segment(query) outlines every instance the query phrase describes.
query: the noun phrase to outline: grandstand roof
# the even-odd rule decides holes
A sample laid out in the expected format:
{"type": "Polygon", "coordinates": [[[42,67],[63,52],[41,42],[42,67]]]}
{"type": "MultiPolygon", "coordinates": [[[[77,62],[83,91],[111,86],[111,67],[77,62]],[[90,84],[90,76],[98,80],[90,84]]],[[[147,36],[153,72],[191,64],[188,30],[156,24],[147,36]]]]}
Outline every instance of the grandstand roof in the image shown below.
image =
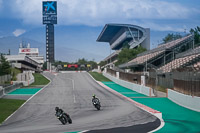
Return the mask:
{"type": "Polygon", "coordinates": [[[139,29],[143,31],[145,29],[143,28],[135,25],[127,24],[106,24],[103,29],[98,38],[97,39],[98,42],[110,42],[113,37],[123,28],[125,27],[129,28],[127,27],[131,28],[135,28],[139,29]]]}

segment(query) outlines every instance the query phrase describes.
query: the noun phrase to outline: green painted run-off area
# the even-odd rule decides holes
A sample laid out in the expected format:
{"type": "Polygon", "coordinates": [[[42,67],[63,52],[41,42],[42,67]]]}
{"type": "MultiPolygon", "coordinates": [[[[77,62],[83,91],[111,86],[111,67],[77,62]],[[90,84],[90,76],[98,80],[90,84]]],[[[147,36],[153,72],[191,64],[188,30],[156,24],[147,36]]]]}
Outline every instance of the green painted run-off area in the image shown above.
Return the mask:
{"type": "Polygon", "coordinates": [[[17,89],[7,94],[10,95],[32,95],[38,92],[41,88],[19,88],[21,89],[17,89]]]}
{"type": "Polygon", "coordinates": [[[121,86],[113,82],[101,82],[103,83],[114,90],[138,102],[145,105],[150,107],[161,112],[162,112],[162,116],[165,123],[164,127],[157,131],[157,132],[166,133],[172,132],[181,133],[195,133],[200,132],[200,112],[193,111],[178,105],[173,102],[167,98],[154,98],[148,97],[135,91],[129,89],[121,86]]]}

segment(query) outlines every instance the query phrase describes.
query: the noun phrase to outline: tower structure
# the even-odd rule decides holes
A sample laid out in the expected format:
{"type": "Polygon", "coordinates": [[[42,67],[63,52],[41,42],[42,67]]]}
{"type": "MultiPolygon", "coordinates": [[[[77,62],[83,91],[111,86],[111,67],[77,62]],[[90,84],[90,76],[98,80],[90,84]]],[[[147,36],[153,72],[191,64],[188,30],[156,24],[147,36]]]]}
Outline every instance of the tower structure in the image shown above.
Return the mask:
{"type": "Polygon", "coordinates": [[[43,1],[42,7],[43,11],[43,24],[47,25],[46,26],[46,55],[47,69],[50,70],[51,70],[51,62],[52,64],[55,60],[55,58],[54,54],[55,56],[54,43],[54,24],[57,24],[57,2],[55,1],[43,1]]]}

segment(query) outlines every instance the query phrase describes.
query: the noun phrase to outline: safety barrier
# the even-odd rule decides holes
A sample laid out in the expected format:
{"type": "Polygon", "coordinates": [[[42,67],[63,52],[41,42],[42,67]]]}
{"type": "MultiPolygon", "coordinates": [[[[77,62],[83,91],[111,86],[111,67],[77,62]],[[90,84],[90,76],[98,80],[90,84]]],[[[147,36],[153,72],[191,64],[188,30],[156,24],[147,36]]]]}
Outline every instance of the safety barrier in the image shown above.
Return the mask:
{"type": "Polygon", "coordinates": [[[14,90],[22,87],[24,85],[21,83],[16,83],[16,84],[8,86],[4,88],[0,88],[0,97],[1,97],[10,92],[14,90]]]}
{"type": "Polygon", "coordinates": [[[3,93],[3,89],[1,85],[0,88],[0,97],[2,97],[4,92],[3,93]]]}
{"type": "Polygon", "coordinates": [[[168,89],[168,98],[174,102],[186,108],[196,111],[200,112],[200,97],[186,95],[175,91],[170,89],[168,89]]]}
{"type": "Polygon", "coordinates": [[[119,79],[116,77],[110,75],[106,73],[103,73],[104,76],[116,83],[124,87],[128,88],[132,90],[143,94],[149,96],[156,96],[153,94],[153,90],[149,87],[144,86],[136,84],[126,81],[119,79]]]}

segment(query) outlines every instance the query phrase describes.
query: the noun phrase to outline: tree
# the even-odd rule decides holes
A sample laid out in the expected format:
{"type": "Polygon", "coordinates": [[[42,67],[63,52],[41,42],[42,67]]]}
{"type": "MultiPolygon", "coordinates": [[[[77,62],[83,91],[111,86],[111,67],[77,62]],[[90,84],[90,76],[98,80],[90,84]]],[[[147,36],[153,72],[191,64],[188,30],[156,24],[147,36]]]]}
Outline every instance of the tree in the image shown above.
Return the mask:
{"type": "Polygon", "coordinates": [[[107,64],[106,63],[105,61],[101,61],[98,65],[101,67],[107,64]]]}
{"type": "Polygon", "coordinates": [[[1,53],[0,64],[0,75],[12,74],[11,73],[11,67],[9,63],[3,55],[1,53]]]}
{"type": "Polygon", "coordinates": [[[47,68],[47,62],[45,61],[42,68],[44,70],[48,69],[47,68]]]}
{"type": "Polygon", "coordinates": [[[199,42],[200,44],[200,27],[197,26],[197,27],[193,29],[191,27],[190,33],[194,35],[194,41],[195,45],[200,45],[199,42]]]}
{"type": "Polygon", "coordinates": [[[80,59],[79,59],[77,63],[80,64],[87,64],[88,61],[84,58],[80,59]]]}
{"type": "Polygon", "coordinates": [[[130,44],[129,46],[128,41],[126,41],[125,43],[124,41],[122,48],[128,48],[129,50],[130,46],[130,44]]]}
{"type": "Polygon", "coordinates": [[[166,43],[170,41],[172,41],[183,37],[179,34],[175,34],[171,33],[170,35],[170,33],[163,38],[163,42],[166,43]]]}
{"type": "Polygon", "coordinates": [[[121,64],[125,63],[136,57],[137,55],[138,54],[143,52],[147,50],[146,49],[140,46],[138,46],[138,47],[133,49],[123,48],[119,54],[117,58],[119,60],[114,64],[117,66],[121,64]]]}

